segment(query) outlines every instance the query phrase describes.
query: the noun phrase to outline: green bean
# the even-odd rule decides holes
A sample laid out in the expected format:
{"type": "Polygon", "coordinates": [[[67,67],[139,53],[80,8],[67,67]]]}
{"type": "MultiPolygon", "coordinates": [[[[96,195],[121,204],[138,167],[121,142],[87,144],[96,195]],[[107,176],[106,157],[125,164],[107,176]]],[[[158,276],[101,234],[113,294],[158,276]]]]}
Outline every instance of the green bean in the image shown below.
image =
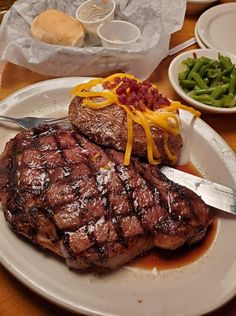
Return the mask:
{"type": "Polygon", "coordinates": [[[211,96],[207,94],[204,94],[202,95],[197,96],[195,95],[191,96],[194,97],[192,98],[202,103],[204,103],[210,105],[214,102],[214,100],[211,96]]]}
{"type": "Polygon", "coordinates": [[[208,69],[206,73],[207,77],[213,79],[211,78],[215,78],[219,73],[216,69],[208,69]]]}
{"type": "Polygon", "coordinates": [[[199,74],[195,72],[192,72],[192,77],[198,86],[202,89],[207,89],[208,87],[199,74]]]}
{"type": "Polygon", "coordinates": [[[189,80],[185,79],[187,80],[182,80],[180,83],[181,86],[185,88],[193,88],[195,85],[195,81],[191,80],[189,80]]]}
{"type": "Polygon", "coordinates": [[[198,85],[195,85],[194,90],[195,91],[197,91],[201,89],[198,85]]]}
{"type": "Polygon", "coordinates": [[[218,85],[220,81],[221,77],[219,74],[212,80],[211,85],[211,87],[214,87],[218,85]]]}
{"type": "Polygon", "coordinates": [[[231,76],[230,79],[229,84],[228,95],[233,95],[235,94],[236,78],[236,74],[235,76],[231,76]]]}
{"type": "Polygon", "coordinates": [[[213,100],[212,104],[211,105],[215,107],[221,107],[222,105],[221,104],[221,100],[213,100]]]}
{"type": "Polygon", "coordinates": [[[203,78],[208,70],[209,66],[209,64],[206,64],[202,66],[199,71],[199,75],[203,78]]]}
{"type": "Polygon", "coordinates": [[[188,58],[181,63],[184,64],[188,67],[190,68],[193,67],[194,63],[195,64],[196,59],[192,58],[188,58]]]}
{"type": "Polygon", "coordinates": [[[236,101],[235,97],[231,94],[232,95],[225,95],[221,100],[221,105],[224,107],[234,107],[236,105],[236,101]]]}
{"type": "Polygon", "coordinates": [[[230,80],[231,79],[225,76],[222,76],[221,80],[225,83],[229,83],[230,80]]]}
{"type": "Polygon", "coordinates": [[[232,72],[234,68],[234,65],[232,65],[232,66],[227,69],[226,69],[221,73],[222,75],[220,76],[224,76],[232,72]]]}
{"type": "Polygon", "coordinates": [[[181,71],[178,75],[179,82],[181,80],[185,80],[190,70],[189,66],[188,68],[187,66],[186,68],[182,73],[181,71]]]}
{"type": "Polygon", "coordinates": [[[205,77],[203,80],[207,86],[208,84],[209,86],[210,81],[209,78],[205,77]]]}
{"type": "Polygon", "coordinates": [[[225,85],[220,85],[216,87],[214,91],[211,93],[211,97],[214,99],[216,99],[216,100],[221,98],[224,93],[228,90],[229,86],[229,84],[223,84],[225,85]]]}
{"type": "Polygon", "coordinates": [[[218,54],[219,64],[222,68],[222,69],[227,70],[233,65],[229,57],[224,56],[220,54],[218,54]]]}
{"type": "Polygon", "coordinates": [[[236,76],[236,69],[234,64],[234,67],[230,75],[231,76],[236,76]]]}
{"type": "Polygon", "coordinates": [[[196,95],[209,94],[210,94],[217,88],[215,87],[213,88],[201,89],[195,92],[196,95]]]}
{"type": "Polygon", "coordinates": [[[192,75],[194,72],[198,72],[203,65],[209,63],[209,59],[205,57],[201,57],[200,59],[197,59],[194,65],[190,71],[187,77],[187,79],[191,80],[192,79],[192,75]]]}
{"type": "Polygon", "coordinates": [[[188,96],[192,98],[195,96],[196,96],[196,90],[192,90],[188,92],[188,96]]]}
{"type": "Polygon", "coordinates": [[[218,68],[219,64],[220,63],[216,60],[211,60],[209,63],[209,68],[214,68],[214,69],[218,68]]]}
{"type": "Polygon", "coordinates": [[[204,64],[208,64],[213,60],[209,58],[204,56],[201,56],[199,59],[203,60],[204,64]]]}
{"type": "Polygon", "coordinates": [[[185,93],[188,94],[189,93],[189,89],[182,87],[184,88],[182,88],[185,93]]]}

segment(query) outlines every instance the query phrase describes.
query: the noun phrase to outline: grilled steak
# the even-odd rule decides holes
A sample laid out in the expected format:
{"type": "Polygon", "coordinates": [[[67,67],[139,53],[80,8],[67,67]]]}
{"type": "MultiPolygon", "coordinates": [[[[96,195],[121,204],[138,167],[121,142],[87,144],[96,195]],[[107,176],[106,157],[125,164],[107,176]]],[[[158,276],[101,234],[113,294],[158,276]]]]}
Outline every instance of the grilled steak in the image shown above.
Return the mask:
{"type": "MultiPolygon", "coordinates": [[[[82,98],[75,96],[69,106],[69,117],[71,122],[78,130],[92,141],[99,145],[110,147],[125,152],[127,141],[127,123],[126,114],[124,110],[118,106],[114,105],[96,110],[81,105],[82,98]]],[[[183,143],[182,138],[180,134],[174,135],[169,134],[168,139],[168,147],[170,151],[177,159],[171,161],[166,154],[164,147],[164,135],[163,130],[153,127],[152,128],[152,133],[154,141],[161,155],[160,159],[164,163],[170,165],[174,165],[179,157],[183,143]]],[[[134,122],[133,129],[133,137],[132,154],[142,157],[146,157],[147,145],[145,133],[142,126],[134,122]]]]}
{"type": "Polygon", "coordinates": [[[156,167],[145,164],[134,158],[128,168],[123,165],[123,154],[113,149],[104,149],[92,143],[74,131],[64,130],[57,126],[44,126],[20,133],[16,137],[9,141],[0,159],[0,192],[5,217],[15,232],[22,234],[41,246],[49,249],[65,258],[69,266],[80,269],[95,265],[113,268],[133,258],[154,245],[169,249],[174,249],[186,243],[191,243],[203,237],[209,224],[212,220],[212,213],[200,198],[193,192],[168,180],[156,167]]]}

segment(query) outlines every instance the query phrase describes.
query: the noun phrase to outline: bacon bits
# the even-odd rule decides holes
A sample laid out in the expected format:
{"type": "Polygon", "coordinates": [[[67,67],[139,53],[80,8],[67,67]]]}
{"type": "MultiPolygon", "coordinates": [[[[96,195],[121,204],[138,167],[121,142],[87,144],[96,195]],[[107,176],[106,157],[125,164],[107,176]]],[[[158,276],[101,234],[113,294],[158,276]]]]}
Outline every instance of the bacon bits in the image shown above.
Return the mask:
{"type": "Polygon", "coordinates": [[[139,82],[135,79],[125,77],[123,78],[116,77],[112,82],[105,82],[103,85],[104,89],[110,89],[108,90],[115,89],[119,102],[125,105],[138,110],[143,111],[147,108],[153,111],[165,106],[165,107],[170,105],[170,101],[165,97],[158,93],[158,89],[154,86],[153,86],[151,82],[147,80],[139,82]]]}

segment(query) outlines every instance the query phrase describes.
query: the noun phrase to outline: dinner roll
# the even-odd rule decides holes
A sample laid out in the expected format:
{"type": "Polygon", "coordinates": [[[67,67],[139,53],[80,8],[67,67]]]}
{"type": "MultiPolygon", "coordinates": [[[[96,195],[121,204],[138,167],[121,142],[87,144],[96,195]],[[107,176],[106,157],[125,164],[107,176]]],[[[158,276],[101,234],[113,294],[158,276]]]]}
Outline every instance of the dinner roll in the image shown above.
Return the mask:
{"type": "Polygon", "coordinates": [[[74,18],[60,11],[54,9],[50,9],[43,12],[36,17],[33,21],[31,27],[31,32],[33,37],[44,42],[58,45],[71,46],[75,46],[82,47],[84,43],[84,30],[82,24],[74,18]]]}

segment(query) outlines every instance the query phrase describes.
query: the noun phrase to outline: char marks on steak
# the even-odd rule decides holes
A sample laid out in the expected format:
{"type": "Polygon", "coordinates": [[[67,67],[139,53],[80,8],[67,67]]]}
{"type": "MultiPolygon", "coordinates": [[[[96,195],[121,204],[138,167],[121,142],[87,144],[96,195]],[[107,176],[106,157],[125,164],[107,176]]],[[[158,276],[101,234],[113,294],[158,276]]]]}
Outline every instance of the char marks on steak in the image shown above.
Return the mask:
{"type": "Polygon", "coordinates": [[[156,167],[143,164],[137,159],[133,159],[129,167],[123,166],[123,154],[112,149],[102,149],[74,131],[64,130],[57,126],[44,125],[31,130],[19,133],[16,137],[9,141],[0,159],[0,192],[5,217],[15,232],[22,234],[41,246],[49,249],[64,257],[70,267],[82,269],[94,265],[113,268],[133,258],[154,245],[169,249],[174,249],[184,244],[193,242],[203,237],[207,227],[212,220],[212,213],[200,198],[193,192],[168,180],[156,167]]]}
{"type": "MultiPolygon", "coordinates": [[[[86,106],[82,106],[82,98],[75,96],[69,106],[69,117],[72,124],[74,126],[83,134],[96,144],[116,149],[125,152],[127,141],[127,125],[126,112],[120,107],[116,105],[112,105],[96,110],[90,108],[86,106]]],[[[169,134],[167,143],[170,151],[177,159],[171,160],[169,159],[164,148],[164,134],[163,130],[153,127],[151,127],[153,139],[160,154],[160,161],[165,164],[172,165],[176,164],[176,162],[180,155],[183,144],[183,140],[180,134],[175,135],[169,134]]],[[[145,132],[142,126],[134,122],[133,127],[133,135],[132,154],[141,157],[147,157],[147,144],[145,132]]]]}

